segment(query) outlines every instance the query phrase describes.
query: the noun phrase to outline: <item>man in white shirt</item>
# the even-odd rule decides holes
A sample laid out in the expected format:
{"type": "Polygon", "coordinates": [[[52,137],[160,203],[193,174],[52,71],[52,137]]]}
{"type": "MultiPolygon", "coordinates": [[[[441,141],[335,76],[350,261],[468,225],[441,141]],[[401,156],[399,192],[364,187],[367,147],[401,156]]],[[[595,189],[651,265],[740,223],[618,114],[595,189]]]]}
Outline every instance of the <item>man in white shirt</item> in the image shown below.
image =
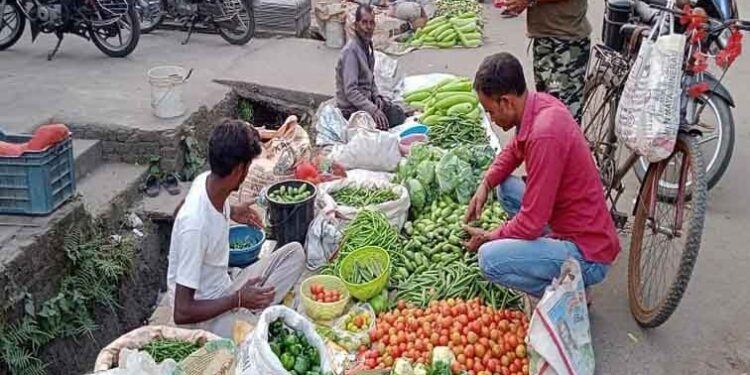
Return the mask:
{"type": "Polygon", "coordinates": [[[238,189],[245,178],[250,164],[262,152],[258,133],[246,123],[238,120],[226,120],[213,129],[209,142],[208,158],[211,170],[196,177],[184,201],[177,211],[171,239],[167,283],[173,308],[174,323],[208,330],[224,337],[231,337],[235,320],[253,320],[250,311],[263,309],[273,303],[279,303],[296,282],[303,271],[305,262],[304,250],[299,243],[289,243],[245,269],[233,281],[228,274],[229,245],[228,240],[230,220],[258,227],[263,227],[259,214],[248,205],[229,207],[228,196],[238,189]]]}

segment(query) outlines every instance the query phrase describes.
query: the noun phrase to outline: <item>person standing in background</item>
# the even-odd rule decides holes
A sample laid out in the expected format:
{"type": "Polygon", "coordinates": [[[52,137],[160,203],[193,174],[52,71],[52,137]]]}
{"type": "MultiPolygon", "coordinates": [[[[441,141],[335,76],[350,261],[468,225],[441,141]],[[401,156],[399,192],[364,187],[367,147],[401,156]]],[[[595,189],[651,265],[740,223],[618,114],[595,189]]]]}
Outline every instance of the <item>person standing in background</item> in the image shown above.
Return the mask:
{"type": "Polygon", "coordinates": [[[562,101],[569,109],[579,124],[581,119],[584,83],[591,47],[590,36],[592,29],[586,15],[588,7],[587,0],[505,0],[505,7],[508,12],[519,14],[527,10],[527,33],[532,40],[534,77],[537,91],[549,93],[562,101]]]}

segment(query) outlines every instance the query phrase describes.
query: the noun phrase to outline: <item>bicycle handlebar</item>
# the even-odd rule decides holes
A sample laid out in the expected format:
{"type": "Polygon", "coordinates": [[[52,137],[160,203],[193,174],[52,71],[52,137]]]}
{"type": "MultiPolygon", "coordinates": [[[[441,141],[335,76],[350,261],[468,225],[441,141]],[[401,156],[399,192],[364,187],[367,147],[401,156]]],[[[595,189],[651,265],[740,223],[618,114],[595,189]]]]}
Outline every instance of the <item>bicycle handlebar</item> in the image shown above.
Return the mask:
{"type": "MultiPolygon", "coordinates": [[[[653,17],[660,11],[669,12],[675,15],[680,16],[686,15],[682,10],[669,8],[664,6],[652,4],[648,4],[640,0],[637,0],[635,4],[636,10],[641,17],[641,11],[645,15],[650,15],[647,11],[639,8],[645,6],[651,9],[654,13],[653,17]]],[[[750,31],[750,21],[738,19],[720,20],[706,16],[708,23],[711,24],[719,25],[723,28],[735,27],[744,31],[750,31]]],[[[653,18],[650,19],[651,22],[653,22],[653,18]]]]}

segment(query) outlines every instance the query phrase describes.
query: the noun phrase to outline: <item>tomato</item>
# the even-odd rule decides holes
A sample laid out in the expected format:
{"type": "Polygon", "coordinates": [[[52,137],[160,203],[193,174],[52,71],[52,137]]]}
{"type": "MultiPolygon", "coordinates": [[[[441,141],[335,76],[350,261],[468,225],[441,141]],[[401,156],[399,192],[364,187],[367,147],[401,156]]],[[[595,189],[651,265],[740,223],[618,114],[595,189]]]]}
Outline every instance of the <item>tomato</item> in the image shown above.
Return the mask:
{"type": "Polygon", "coordinates": [[[418,357],[417,353],[413,348],[408,350],[408,357],[412,359],[414,359],[418,357]]]}
{"type": "Polygon", "coordinates": [[[394,335],[398,332],[396,328],[394,327],[390,327],[388,330],[388,334],[390,335],[394,335]]]}
{"type": "Polygon", "coordinates": [[[456,358],[457,362],[461,364],[465,364],[466,362],[467,357],[466,356],[464,353],[459,353],[456,358]]]}
{"type": "Polygon", "coordinates": [[[452,350],[456,356],[463,353],[463,347],[459,345],[453,345],[453,343],[449,344],[452,345],[452,350]]]}
{"type": "Polygon", "coordinates": [[[455,375],[456,375],[460,374],[461,370],[461,364],[457,363],[459,362],[454,362],[451,367],[452,373],[455,375]]]}
{"type": "Polygon", "coordinates": [[[453,320],[449,317],[444,317],[441,322],[441,326],[446,329],[450,328],[452,326],[453,320]]]}
{"type": "Polygon", "coordinates": [[[477,317],[478,317],[476,312],[472,310],[469,310],[467,314],[468,315],[468,319],[473,322],[473,321],[477,319],[477,317]]]}
{"type": "Polygon", "coordinates": [[[439,345],[443,346],[447,346],[450,341],[447,335],[441,335],[439,338],[439,345]]]}
{"type": "Polygon", "coordinates": [[[365,364],[369,369],[373,369],[376,365],[376,363],[375,359],[369,358],[365,360],[365,364]]]}
{"type": "Polygon", "coordinates": [[[483,337],[488,338],[490,335],[490,331],[489,327],[485,326],[482,326],[481,329],[480,335],[483,337]]]}
{"type": "Polygon", "coordinates": [[[399,310],[403,310],[406,306],[406,302],[403,300],[398,300],[397,303],[397,307],[399,310]]]}
{"type": "Polygon", "coordinates": [[[395,326],[395,329],[399,332],[401,332],[405,330],[405,324],[402,322],[397,322],[395,326]]]}
{"type": "Polygon", "coordinates": [[[485,337],[481,337],[480,339],[479,337],[479,343],[483,345],[488,348],[490,348],[490,344],[489,340],[485,337]]]}
{"type": "Polygon", "coordinates": [[[509,327],[509,322],[506,320],[501,320],[498,324],[498,329],[499,329],[501,333],[507,332],[509,327]]]}
{"type": "Polygon", "coordinates": [[[518,340],[516,336],[509,336],[509,337],[507,341],[514,349],[518,344],[518,340]]]}
{"type": "Polygon", "coordinates": [[[523,363],[520,358],[516,358],[513,362],[519,369],[521,369],[523,365],[523,363]]]}
{"type": "Polygon", "coordinates": [[[402,342],[398,345],[399,351],[403,353],[407,348],[406,344],[402,342]]]}
{"type": "Polygon", "coordinates": [[[499,331],[496,329],[492,329],[490,332],[490,339],[495,340],[497,340],[500,336],[500,331],[499,331]]]}
{"type": "Polygon", "coordinates": [[[484,356],[486,352],[486,347],[483,345],[478,343],[474,345],[474,349],[477,357],[482,357],[484,356]]]}
{"type": "Polygon", "coordinates": [[[527,365],[523,365],[522,370],[523,374],[528,374],[529,372],[529,366],[527,365]]]}
{"type": "Polygon", "coordinates": [[[489,326],[492,321],[492,318],[488,315],[482,315],[481,320],[482,320],[482,324],[486,325],[484,326],[489,326]]]}
{"type": "Polygon", "coordinates": [[[454,345],[460,345],[462,344],[461,337],[460,333],[453,331],[450,337],[451,341],[454,345]]]}
{"type": "Polygon", "coordinates": [[[522,358],[526,357],[527,353],[526,348],[524,344],[519,344],[515,349],[516,356],[520,358],[522,358]]]}
{"type": "Polygon", "coordinates": [[[477,342],[478,340],[478,335],[474,332],[469,332],[467,335],[467,339],[468,343],[473,344],[477,342]]]}
{"type": "Polygon", "coordinates": [[[474,365],[474,369],[477,373],[483,371],[484,371],[485,368],[484,367],[479,361],[476,361],[474,365]]]}
{"type": "Polygon", "coordinates": [[[387,348],[387,354],[394,358],[399,356],[398,355],[400,354],[398,350],[398,345],[389,345],[387,348]]]}
{"type": "Polygon", "coordinates": [[[423,342],[421,339],[417,339],[415,342],[415,349],[421,351],[423,351],[425,347],[423,342]]]}
{"type": "Polygon", "coordinates": [[[439,340],[440,336],[438,333],[434,332],[433,332],[430,337],[430,342],[434,345],[439,345],[439,340]]]}
{"type": "Polygon", "coordinates": [[[506,355],[502,355],[500,359],[500,362],[502,366],[506,367],[510,364],[510,360],[508,356],[506,355]]]}
{"type": "Polygon", "coordinates": [[[488,361],[487,370],[494,374],[499,372],[500,370],[500,365],[498,360],[493,358],[488,361]]]}
{"type": "Polygon", "coordinates": [[[501,374],[504,375],[509,375],[510,373],[510,369],[509,371],[508,367],[503,366],[502,368],[501,366],[501,374]]]}
{"type": "Polygon", "coordinates": [[[519,369],[518,366],[514,363],[513,363],[508,366],[510,372],[515,373],[520,370],[519,369]]]}
{"type": "Polygon", "coordinates": [[[474,358],[475,354],[475,350],[474,346],[470,344],[471,345],[467,345],[464,349],[464,355],[468,358],[474,358]]]}
{"type": "Polygon", "coordinates": [[[469,320],[466,314],[461,314],[457,317],[457,321],[463,326],[467,325],[469,322],[469,320]]]}
{"type": "Polygon", "coordinates": [[[497,344],[493,344],[491,347],[491,351],[493,355],[497,358],[499,358],[502,353],[502,348],[501,346],[497,344]]]}
{"type": "Polygon", "coordinates": [[[474,365],[474,361],[473,357],[467,357],[465,367],[467,369],[473,369],[474,365]]]}
{"type": "Polygon", "coordinates": [[[399,331],[397,335],[398,343],[406,343],[408,340],[406,334],[402,329],[401,331],[399,331]]]}
{"type": "Polygon", "coordinates": [[[479,334],[481,331],[482,326],[480,325],[482,324],[477,321],[474,321],[470,323],[470,330],[474,332],[475,333],[479,334]]]}
{"type": "Polygon", "coordinates": [[[384,319],[388,324],[392,325],[394,324],[396,320],[396,316],[389,312],[384,315],[384,319]]]}
{"type": "Polygon", "coordinates": [[[468,335],[469,331],[469,326],[467,325],[463,327],[461,331],[464,337],[466,337],[468,335]]]}

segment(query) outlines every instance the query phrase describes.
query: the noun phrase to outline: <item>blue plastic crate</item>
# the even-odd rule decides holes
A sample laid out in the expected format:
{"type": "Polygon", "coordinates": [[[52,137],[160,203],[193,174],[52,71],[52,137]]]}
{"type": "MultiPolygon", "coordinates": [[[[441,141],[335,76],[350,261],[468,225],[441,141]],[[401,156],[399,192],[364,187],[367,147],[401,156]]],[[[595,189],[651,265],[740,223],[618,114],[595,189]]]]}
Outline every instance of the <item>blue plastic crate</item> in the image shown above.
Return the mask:
{"type": "MultiPolygon", "coordinates": [[[[46,215],[50,213],[74,195],[76,188],[74,159],[72,145],[72,139],[69,138],[40,152],[27,152],[17,157],[0,156],[0,214],[8,214],[46,215]]],[[[21,143],[30,140],[32,136],[18,135],[6,135],[0,131],[0,141],[15,143],[21,143]]]]}

